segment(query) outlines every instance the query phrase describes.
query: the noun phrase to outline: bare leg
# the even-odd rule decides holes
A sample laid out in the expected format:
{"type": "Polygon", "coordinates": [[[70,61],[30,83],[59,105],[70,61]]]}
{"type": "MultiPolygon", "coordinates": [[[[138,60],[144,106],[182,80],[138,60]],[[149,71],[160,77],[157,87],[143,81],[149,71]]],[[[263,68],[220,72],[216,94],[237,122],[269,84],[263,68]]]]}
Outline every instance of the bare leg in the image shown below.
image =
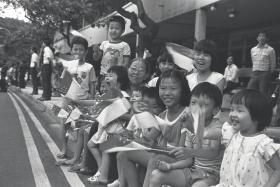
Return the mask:
{"type": "Polygon", "coordinates": [[[110,155],[108,154],[103,152],[102,155],[102,160],[100,168],[101,175],[99,177],[99,181],[100,181],[108,182],[108,176],[110,164],[110,155]]]}
{"type": "Polygon", "coordinates": [[[168,172],[163,172],[159,170],[155,169],[151,174],[149,187],[161,187],[161,185],[169,185],[173,187],[189,187],[190,185],[188,184],[189,180],[186,177],[183,170],[182,169],[178,170],[172,170],[168,172]]]}
{"type": "Polygon", "coordinates": [[[128,152],[124,152],[118,153],[118,161],[119,159],[121,166],[122,164],[122,172],[121,172],[125,179],[128,185],[128,187],[140,187],[140,183],[138,177],[137,169],[136,167],[136,163],[141,164],[141,165],[146,167],[150,158],[152,157],[152,154],[145,151],[130,151],[128,152]]]}
{"type": "Polygon", "coordinates": [[[99,170],[100,171],[102,159],[102,156],[100,151],[97,147],[96,144],[91,141],[90,140],[87,144],[90,151],[96,160],[99,170]]]}

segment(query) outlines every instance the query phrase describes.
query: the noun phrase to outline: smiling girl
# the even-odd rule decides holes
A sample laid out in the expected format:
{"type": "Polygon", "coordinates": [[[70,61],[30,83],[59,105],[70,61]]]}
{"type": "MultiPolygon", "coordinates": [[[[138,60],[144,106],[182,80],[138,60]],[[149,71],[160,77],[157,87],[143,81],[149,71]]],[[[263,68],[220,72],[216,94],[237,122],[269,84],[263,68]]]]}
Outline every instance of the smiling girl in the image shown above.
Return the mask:
{"type": "Polygon", "coordinates": [[[273,142],[274,141],[262,132],[270,123],[272,115],[272,107],[268,98],[259,92],[254,90],[244,90],[233,96],[231,103],[231,110],[229,115],[232,126],[240,129],[240,131],[233,136],[226,150],[224,155],[220,173],[220,182],[216,187],[240,186],[253,187],[264,187],[262,186],[271,187],[279,186],[280,178],[280,160],[279,155],[280,145],[273,142]]]}
{"type": "MultiPolygon", "coordinates": [[[[178,71],[174,70],[170,70],[163,73],[160,79],[159,88],[159,96],[166,108],[166,110],[158,116],[169,122],[170,126],[169,125],[163,126],[162,125],[160,129],[152,128],[148,134],[144,135],[148,140],[154,141],[159,138],[158,145],[165,147],[174,146],[178,146],[184,143],[184,138],[181,134],[181,129],[183,125],[181,118],[184,112],[188,107],[190,99],[190,92],[188,84],[186,80],[182,74],[178,71]]],[[[117,157],[119,164],[123,168],[117,168],[123,170],[122,172],[125,177],[125,181],[129,187],[136,187],[141,186],[138,176],[136,165],[136,162],[142,166],[147,167],[149,161],[154,155],[146,151],[131,151],[129,152],[120,152],[117,157]]],[[[120,186],[124,186],[123,181],[119,181],[121,182],[120,186]]]]}
{"type": "Polygon", "coordinates": [[[187,76],[187,78],[191,91],[198,84],[202,82],[208,82],[215,85],[223,92],[223,90],[225,86],[225,80],[222,74],[213,71],[213,69],[217,60],[216,57],[216,46],[214,42],[209,40],[202,40],[198,42],[197,42],[194,48],[196,52],[194,55],[194,65],[196,68],[197,72],[191,74],[187,76]]]}

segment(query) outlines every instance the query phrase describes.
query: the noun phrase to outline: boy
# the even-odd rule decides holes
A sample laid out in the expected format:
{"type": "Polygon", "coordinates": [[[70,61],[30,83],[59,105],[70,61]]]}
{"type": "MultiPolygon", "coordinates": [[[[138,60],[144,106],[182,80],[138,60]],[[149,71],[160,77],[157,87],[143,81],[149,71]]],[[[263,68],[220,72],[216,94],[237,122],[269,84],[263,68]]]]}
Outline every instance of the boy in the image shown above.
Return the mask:
{"type": "MultiPolygon", "coordinates": [[[[157,60],[159,71],[160,69],[160,73],[162,73],[166,71],[171,70],[175,68],[175,64],[174,63],[171,55],[170,55],[166,52],[164,53],[160,56],[159,56],[157,60]]],[[[154,78],[148,82],[148,86],[151,87],[156,87],[159,77],[156,77],[154,78]]]]}
{"type": "MultiPolygon", "coordinates": [[[[64,108],[73,101],[78,100],[84,100],[92,98],[95,94],[95,83],[96,79],[94,69],[92,65],[88,63],[85,62],[85,56],[87,52],[88,47],[88,43],[87,40],[81,37],[74,37],[71,43],[71,54],[74,55],[78,55],[79,57],[79,62],[71,64],[66,62],[62,66],[66,67],[68,72],[75,77],[75,78],[80,85],[81,86],[78,86],[72,82],[72,83],[66,95],[67,98],[63,97],[62,100],[62,106],[60,107],[64,108]]],[[[64,124],[61,132],[62,148],[61,152],[56,156],[59,158],[64,158],[66,157],[67,145],[66,136],[65,138],[66,131],[65,126],[64,124]]],[[[73,164],[73,163],[65,161],[66,162],[58,162],[57,165],[68,165],[73,164]]]]}
{"type": "Polygon", "coordinates": [[[200,130],[194,126],[190,127],[186,125],[182,132],[186,132],[186,142],[185,147],[181,147],[175,148],[170,152],[170,156],[174,157],[177,159],[161,155],[157,156],[149,162],[149,168],[153,165],[155,169],[152,173],[149,179],[149,186],[160,186],[164,184],[170,185],[175,187],[178,186],[195,186],[204,187],[213,185],[218,183],[219,179],[219,172],[224,149],[221,145],[221,129],[222,125],[219,119],[213,117],[219,112],[222,100],[222,95],[220,91],[216,86],[206,82],[204,82],[196,86],[192,92],[190,108],[192,112],[199,111],[199,121],[204,119],[205,125],[202,138],[201,148],[198,143],[200,139],[198,135],[200,130]]]}
{"type": "Polygon", "coordinates": [[[109,37],[109,41],[103,41],[100,47],[100,48],[103,52],[103,55],[101,63],[101,70],[100,74],[102,75],[106,75],[108,70],[111,66],[118,65],[126,67],[128,66],[129,58],[131,53],[129,45],[125,42],[121,40],[121,36],[123,33],[125,29],[125,19],[120,16],[112,16],[109,20],[108,33],[109,37]]]}

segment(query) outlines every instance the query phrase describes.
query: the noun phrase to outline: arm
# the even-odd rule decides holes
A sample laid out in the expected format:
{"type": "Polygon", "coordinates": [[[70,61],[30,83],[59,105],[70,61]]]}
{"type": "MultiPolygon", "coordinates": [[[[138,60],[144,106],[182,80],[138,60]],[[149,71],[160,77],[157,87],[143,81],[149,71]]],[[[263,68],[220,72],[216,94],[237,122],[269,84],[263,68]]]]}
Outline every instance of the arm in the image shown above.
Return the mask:
{"type": "Polygon", "coordinates": [[[269,56],[269,59],[270,63],[269,61],[270,65],[270,71],[274,71],[276,67],[276,58],[275,51],[273,48],[269,56]]]}
{"type": "Polygon", "coordinates": [[[89,92],[91,96],[91,98],[94,98],[96,92],[95,87],[95,83],[97,78],[96,77],[94,68],[93,67],[90,69],[89,76],[89,92]]]}
{"type": "Polygon", "coordinates": [[[96,104],[96,100],[73,100],[72,102],[75,104],[79,105],[88,106],[92,106],[96,104]]]}
{"type": "Polygon", "coordinates": [[[211,140],[210,143],[209,147],[203,147],[202,149],[181,147],[176,148],[171,151],[170,154],[175,156],[175,157],[179,159],[193,157],[198,157],[208,159],[213,159],[217,157],[219,153],[220,147],[221,146],[220,141],[215,140],[211,140]]]}
{"type": "Polygon", "coordinates": [[[280,159],[278,154],[277,152],[272,156],[271,160],[268,161],[268,165],[274,170],[267,183],[265,186],[268,187],[273,187],[277,186],[278,183],[279,185],[280,179],[280,159]]]}
{"type": "Polygon", "coordinates": [[[122,66],[127,67],[128,67],[129,61],[130,60],[130,56],[124,56],[123,58],[123,62],[122,66]]]}
{"type": "Polygon", "coordinates": [[[90,82],[89,85],[89,90],[92,100],[94,98],[96,90],[95,92],[95,82],[90,82]]]}

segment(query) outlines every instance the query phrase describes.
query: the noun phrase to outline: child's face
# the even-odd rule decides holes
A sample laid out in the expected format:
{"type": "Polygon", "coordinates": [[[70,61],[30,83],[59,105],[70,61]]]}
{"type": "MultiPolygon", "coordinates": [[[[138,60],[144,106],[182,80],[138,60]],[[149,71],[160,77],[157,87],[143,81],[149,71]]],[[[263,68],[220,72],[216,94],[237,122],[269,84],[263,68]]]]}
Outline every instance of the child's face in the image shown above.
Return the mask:
{"type": "Polygon", "coordinates": [[[150,110],[151,113],[152,111],[152,114],[157,115],[158,115],[163,111],[162,107],[159,106],[156,99],[155,98],[151,98],[147,96],[143,96],[143,102],[145,102],[148,106],[150,110]]]}
{"type": "Polygon", "coordinates": [[[242,134],[253,134],[256,132],[257,124],[257,123],[252,120],[250,113],[247,107],[241,104],[233,104],[232,103],[231,108],[229,115],[229,121],[235,130],[237,130],[239,129],[242,134]]]}
{"type": "Polygon", "coordinates": [[[174,69],[174,64],[171,62],[167,61],[163,61],[159,63],[159,68],[161,72],[163,72],[174,69]]]}
{"type": "Polygon", "coordinates": [[[212,59],[210,55],[203,52],[197,51],[194,55],[194,60],[195,66],[197,70],[202,72],[210,70],[211,63],[212,59]]]}
{"type": "Polygon", "coordinates": [[[136,92],[136,90],[132,92],[132,95],[130,101],[132,102],[141,101],[142,99],[142,93],[141,92],[137,90],[136,92]]]}
{"type": "Polygon", "coordinates": [[[208,96],[204,95],[200,95],[199,97],[195,96],[193,96],[191,97],[190,106],[190,110],[193,112],[198,111],[196,110],[204,108],[205,112],[205,119],[208,121],[212,119],[214,115],[215,116],[218,113],[219,109],[218,107],[215,107],[215,103],[214,100],[209,98],[208,96]]]}
{"type": "Polygon", "coordinates": [[[84,58],[86,54],[86,50],[84,46],[81,44],[73,44],[71,51],[71,54],[74,55],[78,55],[80,59],[83,59],[84,58]]]}
{"type": "Polygon", "coordinates": [[[161,81],[159,87],[159,95],[166,107],[172,107],[179,104],[180,102],[181,94],[182,90],[180,84],[176,81],[170,78],[166,78],[162,80],[161,81]]]}
{"type": "Polygon", "coordinates": [[[120,23],[116,22],[112,21],[114,22],[110,22],[109,27],[108,33],[111,39],[119,39],[123,32],[122,28],[120,23]]]}
{"type": "Polygon", "coordinates": [[[120,86],[119,85],[117,80],[118,80],[117,74],[112,72],[111,72],[107,73],[107,74],[105,78],[105,81],[110,88],[115,88],[119,89],[120,86]]]}
{"type": "Polygon", "coordinates": [[[101,95],[107,93],[109,90],[110,89],[109,86],[105,80],[105,78],[101,83],[100,87],[100,91],[101,95]]]}

